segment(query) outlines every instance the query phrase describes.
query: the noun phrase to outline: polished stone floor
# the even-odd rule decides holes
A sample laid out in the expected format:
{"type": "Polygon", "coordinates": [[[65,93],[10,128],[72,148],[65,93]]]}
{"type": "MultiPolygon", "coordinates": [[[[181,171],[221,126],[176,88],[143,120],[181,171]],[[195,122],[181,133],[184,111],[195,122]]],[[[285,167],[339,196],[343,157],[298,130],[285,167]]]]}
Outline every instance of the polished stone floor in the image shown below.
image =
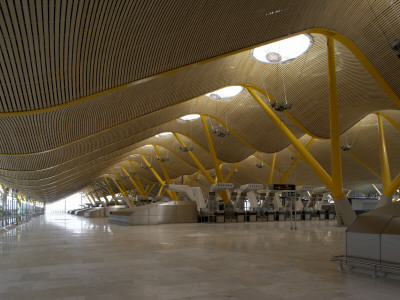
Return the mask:
{"type": "Polygon", "coordinates": [[[368,275],[359,273],[339,272],[335,263],[330,262],[330,256],[344,254],[344,228],[337,227],[333,221],[298,221],[298,231],[290,231],[288,222],[204,224],[176,224],[152,226],[128,227],[108,224],[106,219],[86,219],[82,217],[61,214],[43,216],[0,235],[0,299],[217,299],[399,299],[400,281],[384,278],[374,279],[368,275]]]}

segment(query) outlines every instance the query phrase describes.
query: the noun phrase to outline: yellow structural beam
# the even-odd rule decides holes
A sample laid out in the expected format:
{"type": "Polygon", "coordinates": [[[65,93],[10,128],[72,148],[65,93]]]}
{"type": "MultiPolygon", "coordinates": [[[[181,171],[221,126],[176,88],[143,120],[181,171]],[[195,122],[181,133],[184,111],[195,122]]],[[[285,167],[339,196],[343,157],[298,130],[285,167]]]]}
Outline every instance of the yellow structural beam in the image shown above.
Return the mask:
{"type": "Polygon", "coordinates": [[[108,188],[109,193],[114,197],[115,197],[115,192],[114,194],[113,190],[106,177],[104,177],[104,178],[106,185],[108,188]]]}
{"type": "Polygon", "coordinates": [[[110,177],[114,183],[117,187],[120,192],[124,197],[128,197],[128,195],[124,190],[112,176],[110,176],[110,177]]]}
{"type": "Polygon", "coordinates": [[[381,114],[377,113],[378,124],[379,136],[380,156],[381,166],[382,182],[382,186],[383,194],[386,195],[392,195],[388,193],[391,185],[391,178],[389,165],[388,156],[385,138],[384,133],[383,124],[381,114]]]}
{"type": "Polygon", "coordinates": [[[247,90],[261,107],[267,115],[280,130],[283,134],[295,148],[299,153],[304,161],[308,164],[321,181],[329,190],[333,191],[332,179],[323,168],[316,160],[298,140],[293,134],[287,127],[271,109],[260,97],[251,87],[246,86],[247,90]]]}
{"type": "MultiPolygon", "coordinates": [[[[291,168],[295,167],[300,160],[301,158],[302,157],[298,154],[294,161],[291,164],[289,169],[284,172],[280,178],[279,181],[279,183],[283,183],[287,177],[288,177],[290,173],[290,167],[291,168]]],[[[310,145],[311,145],[315,138],[311,137],[311,138],[307,144],[306,144],[305,148],[308,149],[310,145]]]]}
{"type": "MultiPolygon", "coordinates": [[[[201,163],[192,152],[193,151],[187,151],[188,154],[194,162],[198,168],[206,178],[209,182],[211,185],[215,183],[214,179],[212,177],[204,167],[201,163]]],[[[230,203],[230,201],[229,197],[226,192],[227,191],[222,191],[224,192],[219,192],[219,194],[225,203],[230,203]]],[[[182,140],[178,135],[177,133],[173,133],[173,134],[182,147],[186,147],[185,143],[182,140]]],[[[218,163],[217,165],[217,166],[219,170],[218,163]]]]}
{"type": "Polygon", "coordinates": [[[345,152],[350,155],[352,157],[358,162],[362,165],[373,174],[379,179],[381,179],[381,176],[377,173],[371,168],[362,160],[357,156],[350,150],[345,152]]]}
{"type": "Polygon", "coordinates": [[[352,190],[349,190],[346,195],[346,198],[350,195],[351,191],[352,190]]]}
{"type": "Polygon", "coordinates": [[[122,180],[119,175],[117,171],[115,169],[114,172],[118,180],[119,184],[119,185],[122,189],[123,190],[123,194],[126,198],[127,197],[129,196],[125,187],[122,180]]]}
{"type": "Polygon", "coordinates": [[[148,188],[147,195],[149,195],[150,194],[154,187],[155,187],[156,183],[153,183],[149,189],[148,188]]]}
{"type": "Polygon", "coordinates": [[[135,173],[135,178],[142,192],[144,193],[144,187],[137,172],[136,171],[136,170],[132,161],[130,160],[129,159],[129,163],[133,172],[135,173]]]}
{"type": "Polygon", "coordinates": [[[157,192],[157,197],[160,196],[163,190],[163,186],[164,187],[162,184],[161,186],[158,193],[157,192]]]}
{"type": "Polygon", "coordinates": [[[268,177],[267,186],[271,184],[273,184],[274,168],[275,170],[276,159],[277,153],[274,153],[272,159],[271,167],[270,168],[270,172],[268,177]]]}
{"type": "Polygon", "coordinates": [[[218,158],[217,158],[215,150],[210,133],[204,116],[202,115],[201,114],[201,119],[203,127],[204,132],[206,137],[209,148],[209,150],[212,160],[215,172],[216,172],[216,177],[217,181],[222,182],[223,182],[223,178],[221,170],[219,166],[218,158]]]}
{"type": "MultiPolygon", "coordinates": [[[[169,176],[165,166],[163,162],[162,163],[162,158],[159,151],[157,146],[153,144],[153,147],[155,151],[157,156],[159,159],[159,163],[160,165],[165,178],[165,180],[168,184],[172,184],[172,181],[169,176]]],[[[172,201],[173,200],[177,201],[178,199],[175,192],[173,191],[171,191],[171,195],[173,195],[172,201]]]]}
{"type": "Polygon", "coordinates": [[[187,184],[186,183],[188,178],[188,175],[186,175],[184,176],[183,185],[187,184]]]}
{"type": "Polygon", "coordinates": [[[188,184],[189,186],[193,186],[192,185],[195,181],[196,179],[199,175],[201,171],[199,169],[192,178],[191,180],[188,184]]]}
{"type": "Polygon", "coordinates": [[[227,175],[224,179],[223,182],[227,182],[231,177],[237,169],[239,166],[240,162],[239,162],[235,163],[235,164],[227,175]]]}
{"type": "Polygon", "coordinates": [[[327,40],[328,80],[329,88],[329,104],[330,126],[330,134],[331,156],[331,166],[332,188],[331,192],[334,199],[340,199],[345,197],[343,192],[342,171],[341,159],[340,138],[339,120],[338,103],[337,89],[336,74],[335,57],[334,48],[334,41],[332,37],[328,35],[327,40]]]}
{"type": "MultiPolygon", "coordinates": [[[[163,186],[165,185],[165,183],[162,179],[157,173],[144,156],[143,154],[140,154],[140,156],[145,164],[147,165],[149,169],[155,177],[159,183],[163,186]]],[[[177,200],[176,195],[177,194],[172,194],[172,192],[171,191],[167,191],[167,192],[171,199],[176,200],[177,200]]],[[[147,192],[147,189],[146,190],[147,192]]]]}
{"type": "Polygon", "coordinates": [[[123,166],[121,166],[121,168],[126,175],[127,175],[129,179],[132,183],[136,189],[139,193],[140,194],[143,196],[145,196],[146,195],[144,191],[142,190],[141,189],[141,188],[134,180],[123,166]]]}
{"type": "Polygon", "coordinates": [[[376,184],[372,184],[372,185],[376,191],[377,191],[380,196],[383,194],[379,191],[379,189],[374,185],[376,184]]]}
{"type": "Polygon", "coordinates": [[[393,125],[393,127],[395,127],[399,132],[400,130],[400,125],[399,125],[389,116],[385,114],[381,113],[378,113],[393,125]]]}

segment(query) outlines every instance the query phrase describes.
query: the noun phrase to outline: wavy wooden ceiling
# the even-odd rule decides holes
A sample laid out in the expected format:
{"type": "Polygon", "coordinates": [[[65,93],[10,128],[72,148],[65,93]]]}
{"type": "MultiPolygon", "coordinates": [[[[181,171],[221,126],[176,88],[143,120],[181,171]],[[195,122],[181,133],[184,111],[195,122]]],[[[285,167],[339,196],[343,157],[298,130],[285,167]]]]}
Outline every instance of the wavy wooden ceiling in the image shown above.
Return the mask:
{"type": "MultiPolygon", "coordinates": [[[[176,123],[175,118],[191,113],[203,113],[221,120],[245,141],[233,135],[223,139],[213,137],[219,159],[225,162],[222,173],[227,174],[232,162],[243,161],[239,170],[231,179],[238,183],[247,183],[251,180],[265,181],[270,168],[256,169],[252,154],[257,150],[267,153],[278,152],[278,166],[289,166],[292,155],[286,148],[288,143],[245,91],[228,102],[215,102],[201,95],[231,84],[251,84],[267,90],[277,99],[283,99],[282,73],[285,78],[288,101],[293,103],[292,115],[311,133],[321,138],[329,138],[327,74],[325,36],[313,34],[314,43],[309,52],[285,66],[262,64],[251,59],[248,50],[214,60],[202,61],[311,28],[329,28],[349,38],[366,56],[396,94],[400,96],[400,61],[387,44],[400,36],[400,1],[327,0],[231,1],[223,3],[216,1],[84,1],[55,1],[1,1],[0,6],[0,121],[0,181],[43,200],[51,201],[79,190],[100,176],[117,168],[133,153],[144,153],[148,150],[134,150],[143,145],[156,143],[178,152],[178,143],[171,138],[157,139],[153,135],[165,131],[180,132],[196,141],[195,152],[207,168],[212,168],[206,140],[199,120],[184,124],[176,123]]],[[[354,152],[379,173],[377,133],[368,129],[376,111],[385,110],[400,124],[399,108],[387,97],[355,57],[341,43],[335,43],[341,132],[357,137],[353,146],[354,152]]],[[[380,181],[344,153],[344,185],[350,187],[380,181]]],[[[400,161],[396,158],[398,133],[391,124],[385,123],[385,133],[388,137],[392,176],[400,172],[400,161]]],[[[330,168],[329,141],[317,139],[309,149],[326,169],[330,168]]],[[[193,173],[197,170],[170,153],[176,160],[168,164],[171,177],[193,173]]],[[[299,162],[296,180],[301,183],[319,185],[318,181],[305,164],[299,162]]],[[[296,136],[307,141],[309,137],[287,118],[283,120],[296,136]]],[[[207,118],[208,124],[217,126],[217,120],[207,118]]],[[[193,164],[187,154],[179,153],[184,159],[193,164]]],[[[268,162],[271,154],[263,154],[268,162]]]]}

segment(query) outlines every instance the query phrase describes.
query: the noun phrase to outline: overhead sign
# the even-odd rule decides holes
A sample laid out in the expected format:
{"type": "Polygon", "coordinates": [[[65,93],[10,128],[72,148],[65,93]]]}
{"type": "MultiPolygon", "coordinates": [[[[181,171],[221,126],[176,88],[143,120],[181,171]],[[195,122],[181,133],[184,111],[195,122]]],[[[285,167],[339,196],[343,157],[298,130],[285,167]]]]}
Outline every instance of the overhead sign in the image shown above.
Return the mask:
{"type": "Polygon", "coordinates": [[[273,184],[272,187],[272,189],[270,185],[270,189],[272,190],[296,190],[296,185],[294,184],[273,184]]]}

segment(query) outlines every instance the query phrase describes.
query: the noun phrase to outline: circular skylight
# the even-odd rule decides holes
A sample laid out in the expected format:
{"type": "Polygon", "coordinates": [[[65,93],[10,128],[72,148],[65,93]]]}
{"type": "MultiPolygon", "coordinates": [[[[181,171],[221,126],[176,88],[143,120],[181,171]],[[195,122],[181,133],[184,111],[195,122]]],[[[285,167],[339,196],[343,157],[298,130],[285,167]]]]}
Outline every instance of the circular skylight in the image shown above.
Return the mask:
{"type": "Polygon", "coordinates": [[[192,121],[197,119],[201,117],[200,116],[199,114],[188,114],[190,115],[186,115],[178,119],[178,122],[183,122],[192,121]]]}
{"type": "Polygon", "coordinates": [[[230,99],[243,91],[243,87],[241,86],[229,86],[212,92],[205,95],[208,97],[212,99],[217,101],[220,100],[225,100],[230,99]]]}
{"type": "Polygon", "coordinates": [[[160,138],[165,137],[172,135],[172,132],[162,132],[164,133],[157,134],[156,137],[160,138]]]}
{"type": "Polygon", "coordinates": [[[264,63],[276,64],[277,63],[288,63],[305,53],[310,49],[313,43],[313,37],[309,34],[302,34],[282,40],[266,45],[252,49],[250,53],[253,58],[258,61],[264,63]]]}

